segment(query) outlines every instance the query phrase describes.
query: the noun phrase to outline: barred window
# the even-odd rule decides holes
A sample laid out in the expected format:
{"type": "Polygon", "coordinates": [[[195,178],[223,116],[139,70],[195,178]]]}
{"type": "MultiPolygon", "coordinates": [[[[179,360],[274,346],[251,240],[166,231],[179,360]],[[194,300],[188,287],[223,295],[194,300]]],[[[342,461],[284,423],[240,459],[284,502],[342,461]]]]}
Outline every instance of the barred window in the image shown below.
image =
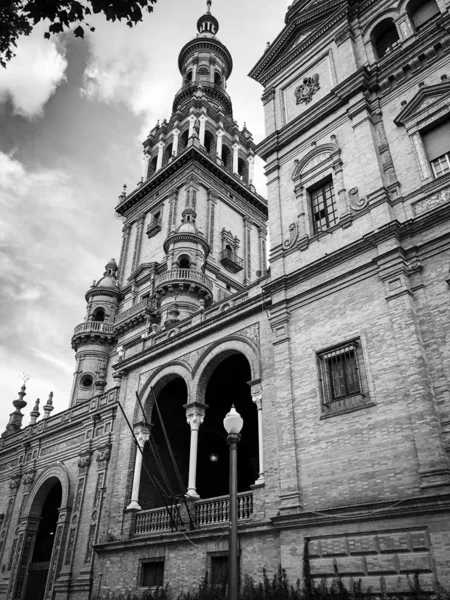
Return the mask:
{"type": "Polygon", "coordinates": [[[322,395],[322,412],[324,417],[331,413],[345,412],[374,404],[370,400],[367,387],[367,381],[362,352],[358,339],[328,349],[318,353],[322,395]]]}
{"type": "Polygon", "coordinates": [[[147,561],[142,563],[142,580],[141,587],[163,587],[164,567],[164,559],[158,559],[160,560],[147,561]]]}
{"type": "Polygon", "coordinates": [[[314,232],[319,233],[331,227],[337,223],[337,217],[334,190],[332,181],[328,181],[323,185],[314,189],[310,192],[314,232]]]}

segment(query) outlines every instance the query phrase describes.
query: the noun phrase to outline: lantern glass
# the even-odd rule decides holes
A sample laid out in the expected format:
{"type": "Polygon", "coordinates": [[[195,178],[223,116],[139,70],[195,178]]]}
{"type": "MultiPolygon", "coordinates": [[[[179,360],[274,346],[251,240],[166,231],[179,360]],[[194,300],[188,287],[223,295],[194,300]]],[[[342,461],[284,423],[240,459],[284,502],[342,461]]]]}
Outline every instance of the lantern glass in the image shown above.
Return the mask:
{"type": "Polygon", "coordinates": [[[242,429],[243,425],[243,420],[239,413],[236,410],[232,404],[230,411],[226,416],[223,421],[225,429],[228,434],[239,434],[242,429]]]}

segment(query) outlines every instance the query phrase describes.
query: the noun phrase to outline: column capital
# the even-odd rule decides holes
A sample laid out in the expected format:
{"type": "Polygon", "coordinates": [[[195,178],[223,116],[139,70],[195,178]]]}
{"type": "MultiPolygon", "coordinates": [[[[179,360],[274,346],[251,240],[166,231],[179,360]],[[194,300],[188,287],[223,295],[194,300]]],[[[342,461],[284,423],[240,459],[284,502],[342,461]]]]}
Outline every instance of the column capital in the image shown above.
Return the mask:
{"type": "Polygon", "coordinates": [[[188,423],[192,429],[198,429],[203,422],[207,406],[205,404],[194,402],[182,406],[186,411],[186,418],[188,423]]]}
{"type": "Polygon", "coordinates": [[[141,448],[143,447],[150,437],[150,429],[145,422],[138,422],[133,425],[133,431],[136,438],[141,448]]]}

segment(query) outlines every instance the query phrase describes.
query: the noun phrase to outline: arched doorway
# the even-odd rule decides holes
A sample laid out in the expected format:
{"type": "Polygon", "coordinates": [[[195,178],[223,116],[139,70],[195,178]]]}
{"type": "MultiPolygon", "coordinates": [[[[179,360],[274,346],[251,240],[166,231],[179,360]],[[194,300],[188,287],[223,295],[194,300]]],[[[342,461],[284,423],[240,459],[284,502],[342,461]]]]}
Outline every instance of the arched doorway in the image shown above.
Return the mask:
{"type": "Polygon", "coordinates": [[[225,354],[210,376],[206,389],[205,401],[208,406],[204,422],[200,428],[197,474],[197,490],[201,498],[208,498],[226,495],[229,491],[229,450],[226,440],[226,432],[223,425],[223,420],[233,404],[244,420],[244,424],[238,449],[238,492],[248,491],[258,478],[258,432],[257,409],[251,397],[250,388],[247,383],[251,378],[250,364],[242,353],[225,354]]]}
{"type": "MultiPolygon", "coordinates": [[[[62,487],[60,481],[56,480],[48,491],[42,506],[37,534],[32,556],[28,569],[28,576],[24,600],[43,600],[47,583],[50,561],[52,554],[60,507],[62,499],[62,487]]],[[[38,496],[34,502],[40,502],[38,496]]]]}
{"type": "Polygon", "coordinates": [[[187,402],[187,389],[185,381],[181,377],[177,376],[156,389],[155,394],[159,410],[153,404],[153,393],[148,400],[152,405],[151,420],[152,425],[149,442],[145,443],[139,497],[139,503],[142,509],[157,508],[172,504],[172,496],[181,496],[185,490],[181,488],[170,452],[171,450],[184,486],[187,490],[189,466],[190,428],[186,420],[186,412],[184,406],[187,402]],[[170,444],[170,451],[164,431],[164,427],[170,444]]]}

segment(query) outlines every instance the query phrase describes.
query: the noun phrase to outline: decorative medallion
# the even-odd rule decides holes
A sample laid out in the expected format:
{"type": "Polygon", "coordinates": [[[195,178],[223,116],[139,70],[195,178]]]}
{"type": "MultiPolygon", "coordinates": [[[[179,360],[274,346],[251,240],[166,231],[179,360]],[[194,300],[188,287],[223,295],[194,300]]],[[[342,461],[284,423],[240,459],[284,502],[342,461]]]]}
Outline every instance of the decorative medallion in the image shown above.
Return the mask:
{"type": "Polygon", "coordinates": [[[307,104],[311,101],[313,96],[320,88],[319,78],[319,74],[316,73],[310,77],[305,77],[302,84],[297,87],[295,91],[296,101],[297,105],[303,103],[307,104]]]}

